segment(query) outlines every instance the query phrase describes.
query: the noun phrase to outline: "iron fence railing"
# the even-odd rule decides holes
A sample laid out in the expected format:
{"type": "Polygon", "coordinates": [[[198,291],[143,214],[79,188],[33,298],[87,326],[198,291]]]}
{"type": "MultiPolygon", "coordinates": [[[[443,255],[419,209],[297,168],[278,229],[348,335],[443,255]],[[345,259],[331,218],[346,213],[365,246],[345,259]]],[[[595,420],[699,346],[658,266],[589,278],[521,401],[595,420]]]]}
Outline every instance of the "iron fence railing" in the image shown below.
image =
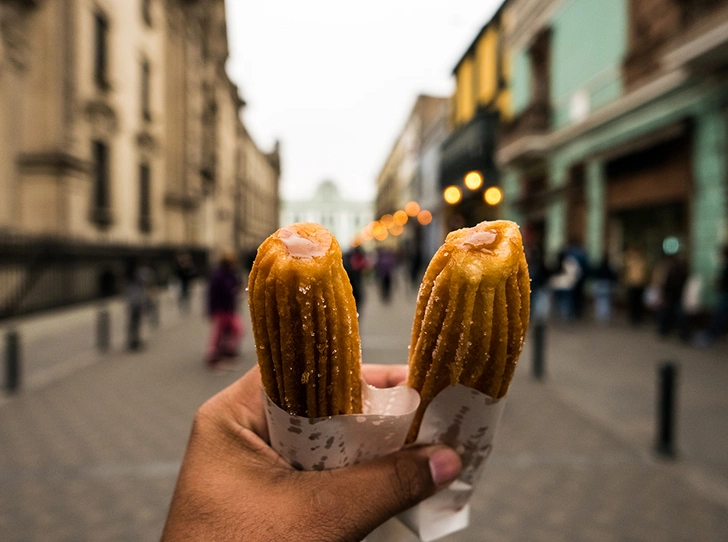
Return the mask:
{"type": "Polygon", "coordinates": [[[199,275],[206,274],[208,266],[208,250],[197,247],[159,246],[150,247],[116,244],[76,242],[55,238],[30,238],[18,236],[0,236],[0,320],[36,312],[94,300],[115,295],[122,291],[127,270],[132,263],[149,267],[154,271],[155,281],[166,285],[175,275],[175,264],[177,255],[182,249],[189,254],[199,275]]]}

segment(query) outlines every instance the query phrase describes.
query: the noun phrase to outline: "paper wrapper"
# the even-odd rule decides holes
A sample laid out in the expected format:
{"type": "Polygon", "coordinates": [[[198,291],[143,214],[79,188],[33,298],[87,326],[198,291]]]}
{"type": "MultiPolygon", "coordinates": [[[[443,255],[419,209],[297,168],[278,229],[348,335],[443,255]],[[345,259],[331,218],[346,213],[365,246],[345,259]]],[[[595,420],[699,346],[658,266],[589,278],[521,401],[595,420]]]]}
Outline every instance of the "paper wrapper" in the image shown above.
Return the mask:
{"type": "MultiPolygon", "coordinates": [[[[304,470],[324,470],[347,466],[386,455],[402,448],[420,400],[419,393],[405,386],[381,389],[363,384],[363,414],[315,418],[292,416],[273,403],[263,391],[271,446],[284,459],[296,468],[304,470]]],[[[436,396],[426,409],[416,444],[444,443],[455,449],[462,459],[463,469],[458,479],[434,496],[398,516],[401,521],[425,542],[434,540],[467,527],[469,523],[470,501],[474,485],[491,450],[496,428],[504,407],[504,398],[496,401],[484,394],[462,385],[445,388],[436,396]]]]}
{"type": "Polygon", "coordinates": [[[447,488],[397,517],[424,542],[432,541],[465,528],[469,525],[470,501],[474,486],[492,449],[495,432],[503,411],[505,399],[495,400],[479,391],[460,385],[446,388],[433,399],[426,409],[416,443],[421,444],[443,443],[459,452],[463,466],[460,476],[447,488]]]}
{"type": "Polygon", "coordinates": [[[363,414],[313,418],[292,416],[273,403],[263,391],[267,407],[266,411],[271,447],[285,460],[296,468],[303,470],[324,470],[343,467],[386,455],[402,448],[420,400],[419,394],[413,389],[403,386],[379,389],[363,383],[362,388],[363,414]]]}

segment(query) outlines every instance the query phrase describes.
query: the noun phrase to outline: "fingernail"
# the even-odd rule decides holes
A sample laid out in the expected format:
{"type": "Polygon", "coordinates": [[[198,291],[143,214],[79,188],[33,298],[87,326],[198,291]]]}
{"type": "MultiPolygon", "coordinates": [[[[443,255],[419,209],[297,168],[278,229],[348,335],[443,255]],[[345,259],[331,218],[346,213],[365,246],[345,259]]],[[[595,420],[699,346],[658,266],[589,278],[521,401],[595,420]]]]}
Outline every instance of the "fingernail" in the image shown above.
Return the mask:
{"type": "Polygon", "coordinates": [[[459,457],[451,448],[441,448],[434,452],[429,459],[429,464],[433,481],[436,486],[439,487],[446,485],[453,481],[459,474],[461,470],[461,462],[459,457]]]}

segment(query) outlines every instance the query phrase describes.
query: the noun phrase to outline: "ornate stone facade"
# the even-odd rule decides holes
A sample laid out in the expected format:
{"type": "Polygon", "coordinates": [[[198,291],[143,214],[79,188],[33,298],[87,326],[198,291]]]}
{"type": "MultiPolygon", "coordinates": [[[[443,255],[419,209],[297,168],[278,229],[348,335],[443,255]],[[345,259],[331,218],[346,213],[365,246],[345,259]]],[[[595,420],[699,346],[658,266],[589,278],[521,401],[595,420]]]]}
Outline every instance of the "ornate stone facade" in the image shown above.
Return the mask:
{"type": "Polygon", "coordinates": [[[277,150],[270,154],[262,152],[245,130],[240,116],[244,102],[224,71],[228,53],[224,0],[67,0],[37,1],[0,0],[0,192],[0,232],[22,236],[50,236],[80,242],[148,246],[183,246],[216,250],[229,247],[249,248],[277,228],[280,162],[277,150]],[[249,220],[250,210],[254,208],[257,220],[249,220]]]}

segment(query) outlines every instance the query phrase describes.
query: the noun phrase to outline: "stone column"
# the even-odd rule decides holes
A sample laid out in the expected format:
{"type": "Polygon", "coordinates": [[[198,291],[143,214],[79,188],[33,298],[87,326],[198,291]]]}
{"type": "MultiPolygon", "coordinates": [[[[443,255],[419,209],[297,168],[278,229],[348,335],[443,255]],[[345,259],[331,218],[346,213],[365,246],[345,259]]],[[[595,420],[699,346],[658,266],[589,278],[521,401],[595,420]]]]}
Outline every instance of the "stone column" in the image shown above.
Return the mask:
{"type": "Polygon", "coordinates": [[[549,165],[549,171],[548,186],[550,191],[554,191],[554,195],[549,198],[546,204],[545,245],[546,258],[554,260],[558,253],[566,246],[567,194],[559,189],[564,187],[568,179],[568,167],[563,161],[553,158],[549,165]]]}
{"type": "Polygon", "coordinates": [[[605,248],[605,180],[603,162],[595,160],[589,160],[586,165],[586,187],[587,215],[586,247],[592,263],[597,263],[601,261],[605,248]]]}
{"type": "Polygon", "coordinates": [[[690,262],[691,272],[699,274],[703,277],[703,301],[710,304],[713,300],[715,292],[712,286],[718,269],[718,252],[722,243],[728,242],[725,237],[727,224],[727,174],[726,153],[728,136],[725,117],[717,107],[704,111],[695,118],[692,155],[693,181],[693,196],[691,212],[690,253],[690,262]]]}
{"type": "Polygon", "coordinates": [[[505,169],[501,175],[501,187],[503,192],[502,215],[503,219],[511,220],[520,224],[522,223],[523,217],[521,212],[514,204],[521,196],[520,191],[519,180],[520,176],[518,171],[514,169],[505,169]]]}

